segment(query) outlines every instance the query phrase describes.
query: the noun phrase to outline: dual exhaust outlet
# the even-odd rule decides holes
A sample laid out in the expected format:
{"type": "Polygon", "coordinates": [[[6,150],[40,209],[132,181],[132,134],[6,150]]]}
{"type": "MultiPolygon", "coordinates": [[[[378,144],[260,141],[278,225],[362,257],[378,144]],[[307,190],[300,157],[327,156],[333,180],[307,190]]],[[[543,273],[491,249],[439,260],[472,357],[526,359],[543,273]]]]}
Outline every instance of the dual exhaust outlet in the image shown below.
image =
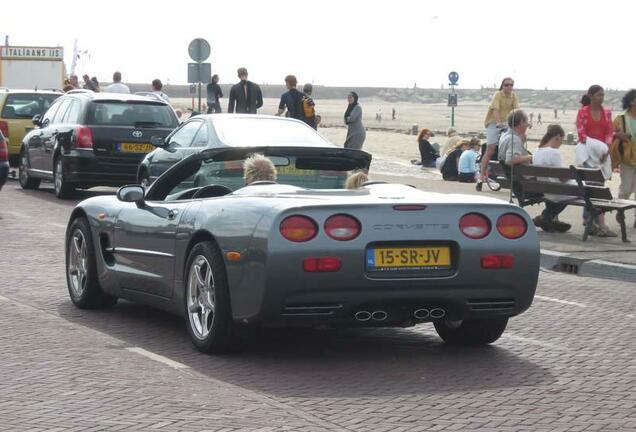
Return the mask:
{"type": "MultiPolygon", "coordinates": [[[[356,320],[360,322],[375,321],[385,321],[388,317],[388,313],[382,310],[372,311],[361,310],[361,311],[356,312],[354,316],[356,320]]],[[[429,309],[421,308],[413,311],[413,317],[418,320],[435,319],[441,319],[446,315],[446,311],[441,308],[435,308],[429,309]]]]}

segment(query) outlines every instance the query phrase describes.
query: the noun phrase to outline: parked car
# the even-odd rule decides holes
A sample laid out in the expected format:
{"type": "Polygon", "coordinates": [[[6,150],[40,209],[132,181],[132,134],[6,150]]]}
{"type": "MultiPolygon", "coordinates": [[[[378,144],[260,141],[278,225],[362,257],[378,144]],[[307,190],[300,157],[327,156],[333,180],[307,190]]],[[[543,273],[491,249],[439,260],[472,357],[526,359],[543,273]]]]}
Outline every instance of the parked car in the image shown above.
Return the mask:
{"type": "Polygon", "coordinates": [[[32,121],[37,127],[24,137],[20,151],[19,177],[21,186],[26,189],[37,188],[42,180],[53,180],[56,195],[61,198],[68,196],[77,188],[87,188],[95,186],[118,186],[136,181],[139,164],[146,154],[155,148],[149,143],[151,137],[165,137],[179,124],[173,109],[165,102],[134,95],[85,92],[75,92],[61,97],[41,116],[36,115],[32,121]]]}
{"type": "MultiPolygon", "coordinates": [[[[509,318],[528,310],[533,300],[539,273],[539,240],[529,217],[523,209],[494,198],[424,192],[411,186],[373,181],[352,190],[343,189],[348,171],[369,168],[371,155],[363,151],[318,144],[291,145],[285,141],[284,145],[220,147],[198,151],[173,165],[147,188],[130,184],[119,189],[116,196],[98,196],[80,202],[70,216],[66,236],[66,274],[70,298],[79,309],[112,306],[120,297],[183,315],[190,336],[199,351],[222,352],[231,349],[240,326],[381,327],[405,327],[432,321],[440,337],[449,344],[478,345],[493,343],[503,333],[509,318]],[[278,183],[261,181],[244,187],[241,166],[246,156],[260,152],[278,167],[278,183]]],[[[277,124],[282,137],[296,124],[282,121],[277,124]]]]}
{"type": "Polygon", "coordinates": [[[214,114],[210,115],[198,115],[190,118],[182,124],[164,140],[158,137],[152,141],[158,148],[147,155],[140,165],[137,180],[139,184],[148,185],[171,166],[186,157],[207,148],[279,145],[305,146],[309,145],[318,146],[331,146],[332,144],[303,122],[288,118],[263,115],[233,114],[214,114]]]}
{"type": "Polygon", "coordinates": [[[33,129],[32,118],[36,115],[41,115],[45,113],[56,99],[63,94],[59,91],[21,90],[6,89],[0,89],[0,130],[9,141],[9,159],[11,166],[17,166],[19,162],[19,156],[20,148],[23,138],[29,131],[33,129]]]}
{"type": "Polygon", "coordinates": [[[6,139],[0,130],[0,191],[5,184],[8,177],[9,170],[8,153],[8,144],[6,139]]]}

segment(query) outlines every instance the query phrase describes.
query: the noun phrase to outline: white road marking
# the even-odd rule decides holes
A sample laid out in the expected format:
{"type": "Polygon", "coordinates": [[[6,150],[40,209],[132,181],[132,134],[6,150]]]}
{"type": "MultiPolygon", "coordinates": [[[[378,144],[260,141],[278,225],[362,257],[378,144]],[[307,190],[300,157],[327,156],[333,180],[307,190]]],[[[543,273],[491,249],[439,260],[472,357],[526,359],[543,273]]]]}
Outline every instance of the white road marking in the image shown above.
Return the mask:
{"type": "Polygon", "coordinates": [[[139,354],[153,360],[164,364],[176,369],[189,369],[189,366],[183,364],[175,361],[163,356],[154,353],[138,347],[129,347],[125,350],[139,354]]]}
{"type": "Polygon", "coordinates": [[[588,307],[584,304],[563,300],[558,299],[554,298],[536,295],[535,296],[536,299],[551,302],[569,305],[585,308],[588,307]]]}

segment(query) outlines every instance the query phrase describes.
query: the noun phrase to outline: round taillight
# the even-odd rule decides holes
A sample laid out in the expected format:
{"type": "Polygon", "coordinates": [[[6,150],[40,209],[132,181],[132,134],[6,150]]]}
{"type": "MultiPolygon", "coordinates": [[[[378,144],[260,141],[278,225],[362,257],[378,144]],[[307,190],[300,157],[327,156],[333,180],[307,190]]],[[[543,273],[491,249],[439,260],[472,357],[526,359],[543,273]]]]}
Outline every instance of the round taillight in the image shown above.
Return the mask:
{"type": "Polygon", "coordinates": [[[498,232],[504,237],[508,239],[515,239],[519,238],[525,234],[527,230],[527,225],[525,221],[522,217],[517,214],[512,213],[508,213],[503,215],[498,218],[496,225],[498,232]]]}
{"type": "Polygon", "coordinates": [[[465,215],[460,219],[459,228],[464,235],[472,239],[481,239],[487,236],[491,230],[491,225],[489,219],[483,215],[478,213],[470,213],[465,215]]]}
{"type": "Polygon", "coordinates": [[[343,214],[340,214],[329,217],[325,222],[324,229],[327,235],[333,239],[341,241],[347,241],[355,238],[361,233],[361,226],[359,221],[355,218],[351,216],[343,214]]]}
{"type": "Polygon", "coordinates": [[[304,242],[310,240],[315,237],[318,231],[317,225],[315,221],[308,217],[296,215],[294,216],[289,216],[282,221],[280,225],[280,234],[286,239],[295,242],[304,242]]]}

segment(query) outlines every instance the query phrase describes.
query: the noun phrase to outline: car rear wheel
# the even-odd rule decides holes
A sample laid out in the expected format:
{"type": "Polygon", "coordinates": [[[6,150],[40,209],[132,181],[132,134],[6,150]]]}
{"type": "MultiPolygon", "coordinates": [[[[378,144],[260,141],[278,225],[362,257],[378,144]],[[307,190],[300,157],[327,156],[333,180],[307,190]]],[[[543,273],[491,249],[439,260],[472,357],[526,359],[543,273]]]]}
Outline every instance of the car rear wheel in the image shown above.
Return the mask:
{"type": "Polygon", "coordinates": [[[67,286],[71,300],[79,309],[92,309],[112,306],[117,302],[117,298],[104,293],[97,278],[97,273],[93,242],[87,220],[83,218],[76,218],[68,229],[66,244],[66,268],[67,286]]]}
{"type": "Polygon", "coordinates": [[[223,261],[220,252],[214,243],[208,241],[196,244],[188,256],[185,292],[185,310],[187,329],[195,346],[201,351],[207,353],[220,353],[227,352],[232,346],[235,331],[231,313],[228,285],[223,261]]]}
{"type": "Polygon", "coordinates": [[[55,195],[60,199],[67,198],[71,196],[75,190],[75,187],[66,180],[65,177],[63,162],[63,156],[59,156],[55,159],[54,166],[54,183],[55,195]]]}
{"type": "Polygon", "coordinates": [[[23,189],[37,189],[41,183],[41,179],[30,176],[28,172],[29,165],[27,153],[24,151],[20,154],[19,165],[19,180],[20,184],[23,189]]]}
{"type": "Polygon", "coordinates": [[[503,318],[481,319],[458,321],[441,320],[434,322],[435,329],[440,337],[448,344],[453,345],[472,346],[489,344],[495,342],[503,333],[507,325],[508,317],[503,318]]]}

